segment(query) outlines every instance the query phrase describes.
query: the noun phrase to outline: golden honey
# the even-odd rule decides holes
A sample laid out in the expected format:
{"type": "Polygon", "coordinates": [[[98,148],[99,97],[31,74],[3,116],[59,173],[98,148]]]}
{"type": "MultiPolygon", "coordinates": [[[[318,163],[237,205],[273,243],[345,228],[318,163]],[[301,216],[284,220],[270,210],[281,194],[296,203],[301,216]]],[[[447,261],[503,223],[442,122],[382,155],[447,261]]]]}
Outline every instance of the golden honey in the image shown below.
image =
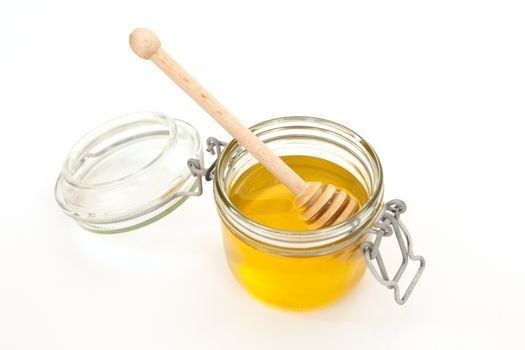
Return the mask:
{"type": "MultiPolygon", "coordinates": [[[[358,248],[364,237],[353,243],[337,249],[326,249],[323,253],[307,254],[300,254],[291,250],[285,253],[272,250],[270,246],[255,244],[234,234],[223,223],[223,235],[227,259],[232,272],[243,287],[260,300],[278,307],[289,309],[304,310],[321,306],[334,301],[350,290],[361,278],[366,268],[365,261],[358,248]]],[[[252,221],[265,226],[286,231],[304,231],[312,229],[304,221],[294,203],[294,195],[261,165],[256,164],[241,174],[228,190],[228,196],[235,207],[252,221]]],[[[349,171],[330,161],[310,156],[296,155],[281,158],[306,181],[321,181],[345,190],[356,198],[361,205],[368,199],[368,193],[364,185],[349,171]]]]}

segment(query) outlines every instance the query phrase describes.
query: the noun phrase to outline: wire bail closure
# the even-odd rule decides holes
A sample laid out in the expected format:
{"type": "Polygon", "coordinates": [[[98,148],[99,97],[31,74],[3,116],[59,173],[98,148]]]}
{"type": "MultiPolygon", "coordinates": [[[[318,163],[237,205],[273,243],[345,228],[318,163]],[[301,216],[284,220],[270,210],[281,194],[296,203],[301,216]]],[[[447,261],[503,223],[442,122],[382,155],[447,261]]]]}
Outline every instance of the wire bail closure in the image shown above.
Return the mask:
{"type": "Polygon", "coordinates": [[[400,219],[401,214],[406,211],[406,204],[398,199],[390,201],[383,205],[377,221],[373,225],[371,229],[366,233],[376,234],[375,242],[366,241],[361,244],[361,249],[365,257],[366,262],[369,269],[378,282],[390,289],[394,289],[394,296],[395,300],[399,305],[403,305],[407,301],[425,268],[426,264],[424,257],[414,255],[412,250],[413,246],[412,239],[408,231],[400,219]],[[383,237],[388,237],[395,233],[402,256],[402,262],[393,279],[390,279],[386,270],[379,248],[383,237]],[[400,297],[400,289],[398,283],[404,272],[408,264],[409,260],[418,261],[420,265],[417,271],[402,297],[400,297]],[[379,273],[372,261],[376,259],[379,269],[379,273]]]}

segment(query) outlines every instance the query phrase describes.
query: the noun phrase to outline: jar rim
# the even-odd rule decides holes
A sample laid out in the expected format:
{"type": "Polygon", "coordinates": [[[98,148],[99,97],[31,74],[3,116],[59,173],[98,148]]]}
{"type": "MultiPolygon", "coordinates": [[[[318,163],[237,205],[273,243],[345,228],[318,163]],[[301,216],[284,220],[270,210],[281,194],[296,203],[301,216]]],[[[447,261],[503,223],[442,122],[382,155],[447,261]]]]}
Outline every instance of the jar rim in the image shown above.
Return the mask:
{"type": "MultiPolygon", "coordinates": [[[[354,131],[338,123],[323,118],[303,116],[288,116],[270,119],[254,125],[249,129],[257,135],[265,128],[274,125],[286,123],[309,123],[316,126],[322,131],[322,126],[336,130],[360,147],[361,151],[368,155],[373,166],[373,173],[376,179],[374,182],[367,200],[359,210],[352,216],[339,224],[318,229],[299,231],[277,229],[263,225],[254,221],[240,211],[232,202],[228,196],[225,184],[218,180],[219,176],[215,175],[214,184],[214,189],[216,200],[220,200],[234,216],[258,230],[266,231],[274,244],[281,247],[281,243],[295,243],[299,237],[302,242],[317,242],[319,246],[339,241],[350,236],[350,233],[357,233],[362,226],[375,218],[379,212],[383,198],[383,172],[379,158],[374,150],[367,141],[354,131]]],[[[223,151],[218,161],[216,172],[224,169],[230,154],[241,146],[236,140],[232,140],[223,151]]]]}

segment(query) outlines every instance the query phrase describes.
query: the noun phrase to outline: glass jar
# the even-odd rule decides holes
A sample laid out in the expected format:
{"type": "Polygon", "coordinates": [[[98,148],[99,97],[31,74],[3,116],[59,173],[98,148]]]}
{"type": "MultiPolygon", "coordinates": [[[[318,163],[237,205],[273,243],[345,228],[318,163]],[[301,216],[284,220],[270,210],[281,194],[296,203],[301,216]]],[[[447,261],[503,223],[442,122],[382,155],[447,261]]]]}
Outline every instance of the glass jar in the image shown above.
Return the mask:
{"type": "Polygon", "coordinates": [[[190,197],[203,194],[203,179],[213,180],[214,196],[221,222],[226,258],[233,273],[242,286],[262,301],[288,309],[309,309],[327,304],[339,298],[357,284],[367,267],[378,281],[389,289],[393,289],[396,302],[403,304],[408,298],[425,267],[424,257],[413,255],[410,235],[400,220],[400,216],[406,208],[402,201],[396,200],[383,204],[383,175],[379,159],[370,145],[353,131],[339,124],[324,119],[308,117],[288,117],[269,120],[253,126],[251,130],[278,155],[308,156],[324,159],[346,170],[364,186],[368,198],[357,213],[345,222],[322,229],[298,232],[275,229],[253,221],[236,208],[228,196],[228,190],[245,171],[256,164],[256,160],[234,140],[227,145],[213,138],[207,140],[208,151],[219,158],[209,168],[205,168],[201,142],[197,131],[188,123],[157,112],[141,112],[114,119],[96,128],[79,140],[69,153],[55,187],[55,196],[62,210],[86,229],[100,233],[117,233],[139,228],[161,218],[170,213],[190,197]],[[389,277],[383,262],[379,248],[382,238],[395,235],[403,258],[394,278],[389,277]],[[409,260],[419,261],[419,268],[402,297],[398,285],[409,260]],[[366,239],[371,235],[376,236],[373,242],[366,239]]]}
{"type": "Polygon", "coordinates": [[[224,245],[227,261],[233,273],[242,286],[259,299],[279,307],[294,309],[309,309],[332,302],[350,290],[361,278],[366,269],[365,260],[359,246],[366,239],[368,230],[381,211],[383,198],[383,177],[380,161],[371,146],[357,134],[344,126],[323,119],[308,117],[289,117],[269,120],[254,126],[251,130],[278,155],[307,155],[328,160],[350,171],[365,186],[369,198],[356,215],[349,220],[335,226],[303,232],[278,230],[254,222],[235,207],[228,196],[228,190],[241,174],[257,162],[237,141],[232,141],[222,153],[217,164],[214,185],[215,200],[222,223],[224,245]]]}

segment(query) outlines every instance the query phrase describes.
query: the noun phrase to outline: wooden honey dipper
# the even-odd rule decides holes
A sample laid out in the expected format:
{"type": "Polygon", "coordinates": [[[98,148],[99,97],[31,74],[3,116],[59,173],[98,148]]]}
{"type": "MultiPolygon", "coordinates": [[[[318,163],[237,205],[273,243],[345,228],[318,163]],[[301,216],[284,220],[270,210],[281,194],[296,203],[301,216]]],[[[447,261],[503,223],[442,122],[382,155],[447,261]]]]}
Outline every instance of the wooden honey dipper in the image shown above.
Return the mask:
{"type": "Polygon", "coordinates": [[[297,207],[301,209],[304,220],[315,228],[319,228],[339,223],[345,220],[358,210],[359,206],[357,200],[344,191],[331,184],[324,184],[320,182],[306,182],[298,175],[280,158],[246,127],[187,72],[167,53],[162,49],[159,38],[150,30],[143,28],[137,28],[129,35],[129,42],[132,49],[139,57],[151,60],[226,130],[232,136],[250,152],[259,162],[294,194],[297,207]]]}

